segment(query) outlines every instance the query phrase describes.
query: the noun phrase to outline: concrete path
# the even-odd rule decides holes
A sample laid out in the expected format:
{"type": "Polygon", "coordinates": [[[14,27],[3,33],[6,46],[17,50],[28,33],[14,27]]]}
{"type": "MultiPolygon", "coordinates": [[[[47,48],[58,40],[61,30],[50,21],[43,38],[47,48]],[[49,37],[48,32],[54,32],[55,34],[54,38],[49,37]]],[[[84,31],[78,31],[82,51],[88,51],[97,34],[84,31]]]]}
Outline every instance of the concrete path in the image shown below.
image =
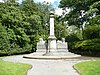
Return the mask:
{"type": "Polygon", "coordinates": [[[12,62],[16,62],[27,63],[32,65],[32,68],[29,70],[27,75],[80,75],[75,71],[77,70],[74,70],[72,66],[77,63],[80,62],[91,60],[94,60],[96,58],[90,58],[92,59],[88,58],[88,59],[84,57],[82,59],[80,58],[69,59],[61,60],[43,60],[39,59],[41,60],[37,59],[27,59],[22,57],[24,56],[9,56],[11,57],[7,57],[3,58],[3,60],[12,62]]]}

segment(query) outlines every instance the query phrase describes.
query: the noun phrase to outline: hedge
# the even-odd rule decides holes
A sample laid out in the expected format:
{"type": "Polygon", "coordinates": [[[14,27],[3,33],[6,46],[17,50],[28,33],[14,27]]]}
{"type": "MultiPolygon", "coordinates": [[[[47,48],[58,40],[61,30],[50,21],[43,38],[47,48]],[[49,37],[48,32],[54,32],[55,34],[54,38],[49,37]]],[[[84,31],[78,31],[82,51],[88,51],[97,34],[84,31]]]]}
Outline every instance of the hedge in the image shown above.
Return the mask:
{"type": "Polygon", "coordinates": [[[94,39],[91,39],[82,41],[70,42],[69,46],[70,50],[70,51],[84,55],[89,55],[96,56],[100,56],[100,39],[98,38],[94,39]]]}

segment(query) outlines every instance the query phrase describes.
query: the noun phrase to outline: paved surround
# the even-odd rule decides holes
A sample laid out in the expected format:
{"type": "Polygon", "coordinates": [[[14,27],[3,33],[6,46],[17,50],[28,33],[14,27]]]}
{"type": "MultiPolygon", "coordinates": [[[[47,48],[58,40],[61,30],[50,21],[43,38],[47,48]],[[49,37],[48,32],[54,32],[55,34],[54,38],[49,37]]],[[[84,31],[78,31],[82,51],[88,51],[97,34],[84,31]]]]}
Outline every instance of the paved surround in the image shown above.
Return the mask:
{"type": "Polygon", "coordinates": [[[81,57],[81,55],[73,54],[75,53],[65,52],[61,53],[49,54],[49,53],[45,55],[43,52],[36,52],[34,53],[28,54],[23,56],[24,58],[35,59],[66,59],[70,58],[81,57]]]}
{"type": "Polygon", "coordinates": [[[26,55],[22,57],[25,57],[23,58],[35,59],[54,59],[52,60],[61,59],[66,59],[70,58],[81,57],[81,55],[68,55],[64,56],[66,55],[62,56],[58,55],[59,56],[38,56],[30,55],[26,55]]]}
{"type": "Polygon", "coordinates": [[[77,63],[91,60],[100,60],[100,58],[88,57],[81,57],[69,59],[59,60],[47,60],[33,59],[26,59],[22,57],[24,56],[12,56],[8,57],[2,58],[3,60],[12,62],[16,62],[27,63],[32,65],[32,68],[28,71],[27,75],[80,75],[75,71],[77,70],[74,70],[72,66],[77,63]]]}

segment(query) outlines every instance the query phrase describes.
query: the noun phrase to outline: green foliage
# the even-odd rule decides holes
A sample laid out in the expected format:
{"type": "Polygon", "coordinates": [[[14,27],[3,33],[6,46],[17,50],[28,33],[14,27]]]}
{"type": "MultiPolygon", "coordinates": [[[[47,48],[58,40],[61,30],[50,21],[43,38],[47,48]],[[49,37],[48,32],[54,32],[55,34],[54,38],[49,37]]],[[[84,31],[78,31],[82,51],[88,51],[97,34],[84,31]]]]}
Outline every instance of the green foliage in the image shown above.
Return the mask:
{"type": "Polygon", "coordinates": [[[0,69],[0,75],[26,75],[26,74],[29,68],[30,70],[31,66],[31,65],[19,63],[14,63],[8,62],[1,60],[0,61],[0,67],[3,67],[1,68],[0,69]]]}
{"type": "Polygon", "coordinates": [[[79,42],[77,42],[75,46],[76,48],[80,48],[84,50],[99,50],[99,45],[100,47],[99,43],[100,45],[100,39],[94,39],[90,40],[87,40],[79,42]]]}
{"type": "MultiPolygon", "coordinates": [[[[53,11],[52,5],[49,3],[44,2],[42,3],[36,3],[32,0],[23,0],[22,4],[17,3],[17,0],[5,0],[5,2],[4,3],[0,3],[0,55],[10,55],[14,54],[27,53],[34,52],[36,49],[36,45],[39,40],[39,38],[43,38],[45,41],[49,35],[49,15],[51,8],[53,11]]],[[[100,38],[100,1],[98,0],[78,0],[80,1],[74,0],[61,0],[59,6],[65,10],[62,16],[55,16],[55,37],[56,35],[57,39],[61,39],[62,37],[66,38],[66,41],[70,42],[69,44],[69,48],[73,49],[90,50],[95,51],[92,49],[95,49],[99,51],[99,43],[93,40],[100,38]],[[70,9],[70,13],[66,13],[66,8],[70,9]],[[77,41],[81,41],[79,40],[83,40],[83,41],[75,43],[73,43],[71,42],[77,41]],[[85,41],[87,42],[84,42],[85,41]],[[92,44],[89,44],[90,43],[92,44]],[[78,45],[79,44],[81,45],[78,45]],[[87,45],[84,45],[85,44],[87,45]]]]}
{"type": "Polygon", "coordinates": [[[70,34],[69,33],[67,38],[66,36],[66,40],[70,41],[69,42],[69,49],[74,52],[83,54],[87,54],[87,55],[91,54],[96,55],[100,55],[100,44],[99,46],[100,42],[99,44],[100,32],[100,1],[98,0],[61,0],[60,3],[59,7],[63,9],[64,11],[62,16],[61,17],[61,18],[63,21],[68,23],[68,26],[73,26],[73,25],[79,28],[80,29],[82,30],[78,31],[77,33],[75,29],[71,29],[71,30],[71,34],[69,30],[68,34],[69,32],[70,34]],[[70,9],[69,13],[67,13],[67,9],[70,9]]]}
{"type": "Polygon", "coordinates": [[[67,42],[79,41],[80,40],[76,34],[71,34],[67,36],[66,39],[67,42]]]}
{"type": "Polygon", "coordinates": [[[56,15],[55,18],[55,37],[56,35],[57,39],[61,39],[63,37],[64,39],[67,35],[67,31],[66,28],[67,30],[66,24],[65,24],[61,21],[60,20],[59,16],[56,15]]]}
{"type": "Polygon", "coordinates": [[[85,39],[91,39],[100,38],[100,25],[95,25],[91,26],[87,26],[83,31],[84,40],[85,39]]]}
{"type": "Polygon", "coordinates": [[[61,0],[60,3],[59,7],[64,9],[62,10],[65,10],[64,15],[63,17],[62,17],[64,21],[68,21],[69,26],[70,25],[74,25],[80,28],[84,28],[83,27],[84,22],[88,22],[91,18],[92,16],[93,18],[94,14],[96,15],[100,14],[100,1],[98,0],[61,0]],[[66,14],[67,10],[65,9],[70,9],[69,13],[66,14]]]}
{"type": "Polygon", "coordinates": [[[9,41],[9,40],[6,29],[3,27],[1,23],[0,24],[0,51],[1,55],[3,53],[4,54],[5,54],[10,50],[9,46],[10,48],[9,41]],[[8,50],[8,51],[7,52],[7,50],[8,50]],[[2,53],[1,53],[1,52],[2,52],[2,53]]]}
{"type": "Polygon", "coordinates": [[[0,35],[1,33],[0,38],[0,55],[10,55],[23,53],[27,53],[34,52],[36,49],[36,45],[39,40],[40,36],[41,37],[45,39],[47,39],[48,35],[48,27],[50,26],[45,24],[49,24],[49,13],[50,9],[52,9],[51,5],[48,3],[36,3],[32,0],[25,0],[21,3],[23,4],[18,4],[16,0],[5,0],[5,2],[4,3],[0,3],[0,35]]]}
{"type": "Polygon", "coordinates": [[[80,74],[85,75],[96,75],[100,74],[100,66],[99,68],[100,64],[100,60],[94,60],[92,61],[82,62],[74,65],[75,69],[77,69],[80,74]]]}
{"type": "Polygon", "coordinates": [[[23,19],[25,18],[22,18],[26,16],[24,15],[23,11],[19,10],[20,9],[16,6],[8,2],[7,3],[9,4],[4,3],[6,4],[3,6],[7,6],[3,8],[4,7],[0,8],[3,9],[1,12],[2,16],[1,14],[1,22],[3,26],[4,27],[5,27],[6,32],[9,43],[8,42],[9,47],[7,48],[5,48],[7,52],[5,53],[8,55],[20,53],[23,53],[27,51],[23,50],[25,46],[27,50],[27,48],[28,48],[27,52],[31,52],[31,43],[30,45],[26,45],[30,43],[30,39],[29,38],[24,31],[26,29],[22,27],[26,25],[23,24],[23,19]],[[2,11],[4,10],[4,12],[2,11]]]}
{"type": "Polygon", "coordinates": [[[71,48],[74,52],[79,53],[83,55],[88,55],[99,56],[100,54],[100,39],[99,38],[97,39],[93,39],[82,41],[78,41],[74,42],[71,44],[71,48]]]}
{"type": "Polygon", "coordinates": [[[67,29],[67,33],[68,33],[66,37],[66,41],[70,42],[79,41],[83,39],[82,32],[82,30],[81,30],[75,26],[69,26],[67,29]]]}
{"type": "Polygon", "coordinates": [[[100,15],[100,1],[97,0],[97,1],[90,5],[89,8],[89,9],[86,13],[87,16],[89,16],[93,17],[94,13],[96,15],[100,15]]]}

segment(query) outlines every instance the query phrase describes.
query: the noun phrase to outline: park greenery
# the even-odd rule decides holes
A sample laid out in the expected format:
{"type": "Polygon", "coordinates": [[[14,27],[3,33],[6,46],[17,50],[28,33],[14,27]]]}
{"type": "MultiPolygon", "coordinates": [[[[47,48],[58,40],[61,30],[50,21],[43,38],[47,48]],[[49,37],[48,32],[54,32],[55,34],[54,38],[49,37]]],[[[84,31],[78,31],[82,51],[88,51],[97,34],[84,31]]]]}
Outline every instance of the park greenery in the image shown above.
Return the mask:
{"type": "MultiPolygon", "coordinates": [[[[46,41],[49,35],[49,16],[50,10],[55,10],[51,4],[47,2],[39,3],[35,3],[34,0],[23,0],[22,3],[18,3],[17,0],[4,0],[3,4],[1,1],[0,6],[0,56],[5,55],[9,55],[18,54],[35,52],[36,50],[36,45],[39,40],[39,38],[43,38],[46,41]]],[[[69,50],[76,53],[91,55],[100,55],[100,1],[98,0],[61,0],[59,6],[59,8],[62,8],[64,12],[63,13],[61,16],[57,15],[55,15],[55,36],[58,38],[56,39],[60,39],[63,37],[65,38],[69,45],[69,50]],[[67,10],[68,9],[71,11],[67,12],[67,10]]]]}
{"type": "Polygon", "coordinates": [[[74,65],[74,68],[82,75],[96,75],[100,74],[100,66],[99,68],[100,64],[100,60],[96,60],[92,61],[82,62],[74,65]]]}
{"type": "Polygon", "coordinates": [[[59,7],[63,9],[64,11],[63,15],[61,16],[63,17],[61,17],[64,22],[67,22],[68,26],[74,26],[74,29],[71,30],[71,35],[70,33],[68,37],[66,37],[66,40],[70,41],[69,42],[69,47],[71,51],[82,54],[89,55],[93,55],[100,56],[100,1],[98,0],[61,0],[60,3],[59,7]],[[68,8],[70,10],[68,14],[67,12],[68,8]]]}
{"type": "Polygon", "coordinates": [[[0,3],[0,55],[8,55],[24,53],[28,53],[32,52],[36,50],[36,44],[39,38],[41,37],[45,39],[46,39],[48,35],[48,31],[49,15],[49,11],[50,11],[52,7],[51,4],[47,3],[43,2],[45,3],[35,3],[34,1],[30,0],[25,0],[20,4],[16,2],[18,0],[4,0],[4,3],[0,3]]]}
{"type": "Polygon", "coordinates": [[[1,66],[0,71],[0,75],[26,75],[26,74],[29,68],[30,70],[31,66],[31,65],[19,63],[5,62],[7,61],[0,60],[0,68],[1,66]]]}

